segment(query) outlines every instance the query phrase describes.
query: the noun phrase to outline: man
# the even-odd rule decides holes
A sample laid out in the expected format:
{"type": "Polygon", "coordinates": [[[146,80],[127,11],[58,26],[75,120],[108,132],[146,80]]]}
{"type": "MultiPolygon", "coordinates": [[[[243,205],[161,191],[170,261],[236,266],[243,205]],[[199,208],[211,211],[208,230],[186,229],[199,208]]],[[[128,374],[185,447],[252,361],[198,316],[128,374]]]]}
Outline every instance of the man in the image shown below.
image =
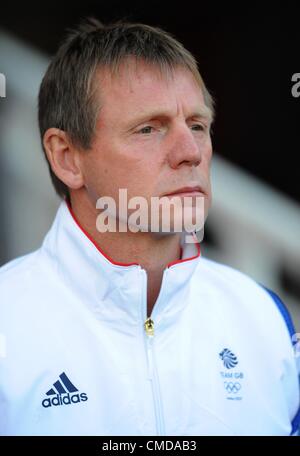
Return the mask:
{"type": "MultiPolygon", "coordinates": [[[[0,363],[0,430],[5,435],[285,435],[296,433],[299,421],[299,387],[296,360],[290,336],[294,333],[291,321],[278,297],[239,272],[201,257],[199,243],[184,236],[192,230],[174,230],[175,220],[185,222],[186,212],[179,213],[179,204],[189,195],[190,212],[195,222],[199,199],[206,218],[211,199],[209,171],[212,152],[210,128],[213,117],[213,104],[192,56],[179,42],[162,30],[141,24],[118,23],[105,26],[94,19],[83,24],[66,39],[51,63],[41,85],[39,97],[39,121],[43,144],[54,186],[63,199],[54,222],[40,249],[3,267],[0,274],[1,305],[0,310],[0,332],[6,343],[6,352],[0,363]],[[149,209],[153,198],[177,196],[177,206],[169,212],[173,230],[154,230],[149,220],[140,224],[129,220],[129,213],[120,215],[119,192],[125,188],[129,201],[139,196],[148,205],[142,216],[155,213],[149,209]],[[114,201],[118,228],[105,230],[99,216],[103,213],[102,196],[114,201]]],[[[158,212],[160,222],[164,212],[158,212]]]]}

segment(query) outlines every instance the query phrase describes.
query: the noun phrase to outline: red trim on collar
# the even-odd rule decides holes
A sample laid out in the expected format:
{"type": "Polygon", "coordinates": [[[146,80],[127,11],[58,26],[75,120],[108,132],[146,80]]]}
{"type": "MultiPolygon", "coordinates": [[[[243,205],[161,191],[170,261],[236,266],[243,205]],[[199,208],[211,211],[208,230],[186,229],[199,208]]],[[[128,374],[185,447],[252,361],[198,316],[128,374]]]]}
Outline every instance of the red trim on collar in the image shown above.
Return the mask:
{"type": "MultiPolygon", "coordinates": [[[[97,249],[108,261],[114,265],[127,267],[135,265],[140,266],[140,264],[135,262],[133,263],[126,263],[116,262],[107,255],[101,249],[92,238],[89,234],[81,225],[75,215],[71,207],[71,206],[70,202],[66,199],[65,200],[66,204],[73,219],[79,228],[92,243],[97,249]]],[[[183,259],[181,259],[168,263],[166,267],[168,268],[176,264],[182,263],[188,261],[198,258],[200,255],[200,246],[199,242],[196,243],[198,252],[195,256],[189,258],[183,259]]],[[[180,247],[180,257],[182,257],[182,247],[180,247]]],[[[196,236],[195,233],[194,236],[196,236]]]]}
{"type": "Polygon", "coordinates": [[[74,213],[68,200],[65,200],[66,203],[70,213],[73,219],[79,228],[92,243],[97,249],[108,261],[114,265],[127,267],[130,266],[135,265],[139,265],[139,263],[125,263],[117,262],[113,260],[106,254],[105,254],[88,233],[81,225],[77,219],[74,213]]]}
{"type": "MultiPolygon", "coordinates": [[[[201,250],[200,249],[200,244],[198,240],[197,241],[195,244],[196,244],[198,252],[197,253],[195,256],[188,258],[177,260],[168,264],[167,266],[169,269],[169,267],[174,265],[177,264],[192,260],[198,258],[200,255],[201,250]]],[[[182,257],[182,246],[181,248],[181,252],[180,256],[182,257]]],[[[196,236],[193,232],[193,236],[196,237],[196,236]]]]}

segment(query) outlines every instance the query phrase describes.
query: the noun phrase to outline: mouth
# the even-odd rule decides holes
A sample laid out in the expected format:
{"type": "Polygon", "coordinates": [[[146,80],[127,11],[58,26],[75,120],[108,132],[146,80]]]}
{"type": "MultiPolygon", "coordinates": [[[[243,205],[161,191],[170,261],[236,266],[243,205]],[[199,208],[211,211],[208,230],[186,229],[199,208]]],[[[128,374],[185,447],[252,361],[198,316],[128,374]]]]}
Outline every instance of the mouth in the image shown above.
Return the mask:
{"type": "Polygon", "coordinates": [[[173,197],[174,196],[200,196],[205,194],[204,190],[199,186],[186,186],[173,191],[169,193],[164,194],[163,196],[173,197]]]}

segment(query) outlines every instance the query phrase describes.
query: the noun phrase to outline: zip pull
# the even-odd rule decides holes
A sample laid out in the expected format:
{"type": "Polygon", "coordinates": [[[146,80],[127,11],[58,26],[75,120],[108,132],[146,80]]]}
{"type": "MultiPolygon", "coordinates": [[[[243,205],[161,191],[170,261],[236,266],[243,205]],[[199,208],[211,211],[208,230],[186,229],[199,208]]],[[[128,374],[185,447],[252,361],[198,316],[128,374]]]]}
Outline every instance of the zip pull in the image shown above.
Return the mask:
{"type": "Polygon", "coordinates": [[[151,382],[153,379],[153,361],[152,344],[154,336],[154,322],[151,318],[147,318],[144,324],[144,326],[146,334],[147,354],[148,364],[148,377],[151,382]]]}
{"type": "Polygon", "coordinates": [[[154,336],[154,322],[151,318],[147,318],[144,324],[145,331],[148,336],[154,336]]]}

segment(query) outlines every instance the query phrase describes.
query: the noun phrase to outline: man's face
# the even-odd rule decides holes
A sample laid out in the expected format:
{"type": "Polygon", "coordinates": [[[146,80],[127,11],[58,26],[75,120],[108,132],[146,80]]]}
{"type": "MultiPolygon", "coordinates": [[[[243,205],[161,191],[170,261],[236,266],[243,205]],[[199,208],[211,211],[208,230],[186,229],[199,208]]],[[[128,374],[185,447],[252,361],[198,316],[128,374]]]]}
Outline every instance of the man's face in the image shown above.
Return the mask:
{"type": "Polygon", "coordinates": [[[82,165],[86,188],[93,204],[99,197],[106,196],[113,197],[118,207],[119,189],[127,188],[127,199],[142,195],[150,203],[153,196],[160,197],[182,188],[200,186],[201,193],[194,193],[193,200],[196,195],[204,197],[206,216],[211,200],[210,175],[210,164],[212,152],[210,133],[210,121],[201,89],[190,72],[182,68],[175,69],[173,78],[161,75],[157,69],[139,61],[136,66],[128,61],[128,65],[122,65],[119,73],[113,78],[108,70],[101,70],[98,76],[101,98],[101,108],[96,127],[95,136],[90,150],[81,154],[82,165]]]}

